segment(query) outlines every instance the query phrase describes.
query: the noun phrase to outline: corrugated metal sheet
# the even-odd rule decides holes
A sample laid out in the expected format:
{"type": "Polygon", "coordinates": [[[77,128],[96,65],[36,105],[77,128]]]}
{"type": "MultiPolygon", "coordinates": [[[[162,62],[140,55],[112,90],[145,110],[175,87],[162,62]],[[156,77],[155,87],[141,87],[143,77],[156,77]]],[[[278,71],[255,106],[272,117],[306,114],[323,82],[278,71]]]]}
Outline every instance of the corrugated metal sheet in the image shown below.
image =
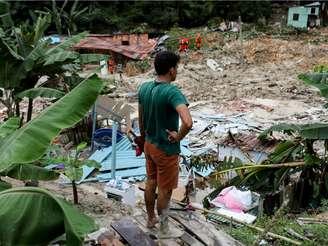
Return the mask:
{"type": "MultiPolygon", "coordinates": [[[[120,176],[125,178],[146,175],[145,158],[144,154],[138,157],[135,156],[135,152],[132,148],[131,144],[127,137],[124,137],[116,146],[116,176],[120,176]]],[[[83,166],[83,175],[79,183],[84,182],[90,181],[94,181],[109,180],[111,177],[111,161],[112,146],[98,150],[97,150],[91,155],[89,159],[97,161],[101,164],[100,174],[95,177],[88,177],[96,169],[88,166],[83,166]]],[[[181,154],[187,156],[191,156],[192,152],[185,147],[186,143],[181,143],[181,154]]]]}
{"type": "MultiPolygon", "coordinates": [[[[92,160],[99,162],[102,166],[105,159],[106,160],[110,158],[112,151],[112,146],[109,146],[109,147],[98,150],[97,150],[91,155],[89,159],[92,160]]],[[[124,137],[118,144],[117,142],[116,149],[117,151],[132,150],[132,147],[130,142],[127,137],[124,137]]],[[[95,169],[96,168],[85,166],[83,166],[83,175],[79,183],[83,182],[95,169]]],[[[104,168],[103,165],[102,168],[104,168]]]]}
{"type": "MultiPolygon", "coordinates": [[[[145,158],[143,155],[139,157],[135,157],[135,151],[133,150],[129,150],[125,151],[117,151],[116,154],[116,170],[130,168],[145,166],[145,158]]],[[[111,170],[111,162],[112,162],[111,158],[108,158],[102,162],[102,168],[100,169],[101,173],[103,171],[107,171],[111,170]]]]}
{"type": "MultiPolygon", "coordinates": [[[[118,170],[115,172],[116,176],[119,176],[123,178],[134,177],[144,175],[146,175],[146,167],[144,166],[136,168],[122,170],[118,170]]],[[[107,180],[111,179],[111,172],[107,173],[98,174],[97,177],[98,180],[107,180]]]]}

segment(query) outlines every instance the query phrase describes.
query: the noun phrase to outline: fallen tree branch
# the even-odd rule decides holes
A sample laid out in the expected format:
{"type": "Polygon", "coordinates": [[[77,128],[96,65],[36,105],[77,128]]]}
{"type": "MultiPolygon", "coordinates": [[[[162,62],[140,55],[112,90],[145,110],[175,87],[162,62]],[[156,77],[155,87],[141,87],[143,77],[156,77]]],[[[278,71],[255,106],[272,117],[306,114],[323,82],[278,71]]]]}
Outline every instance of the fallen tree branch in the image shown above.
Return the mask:
{"type": "Polygon", "coordinates": [[[296,237],[302,240],[311,241],[310,239],[298,233],[291,228],[286,229],[285,227],[285,231],[292,236],[296,237]]]}
{"type": "Polygon", "coordinates": [[[241,170],[244,169],[261,168],[274,168],[291,167],[295,167],[304,166],[305,164],[305,162],[291,162],[289,163],[271,164],[264,165],[262,164],[256,165],[258,164],[246,165],[242,166],[225,170],[217,172],[219,174],[231,171],[241,170]]]}

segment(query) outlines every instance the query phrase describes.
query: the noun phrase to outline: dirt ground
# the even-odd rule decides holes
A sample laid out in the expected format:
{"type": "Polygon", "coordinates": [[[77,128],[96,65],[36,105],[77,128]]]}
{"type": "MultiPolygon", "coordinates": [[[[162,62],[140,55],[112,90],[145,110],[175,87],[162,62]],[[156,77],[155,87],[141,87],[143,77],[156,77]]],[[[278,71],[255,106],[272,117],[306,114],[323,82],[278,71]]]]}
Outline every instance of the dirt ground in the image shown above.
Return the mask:
{"type": "MultiPolygon", "coordinates": [[[[216,49],[210,48],[218,45],[212,37],[209,47],[190,53],[187,61],[186,57],[182,55],[182,61],[179,67],[177,79],[175,83],[180,87],[190,102],[209,101],[206,106],[212,107],[218,112],[222,112],[226,107],[230,103],[242,100],[267,99],[290,102],[287,108],[294,104],[305,103],[307,108],[314,107],[321,107],[324,101],[319,95],[317,90],[306,85],[296,77],[300,74],[308,72],[312,70],[314,66],[321,64],[328,64],[328,28],[319,30],[314,34],[309,34],[297,36],[292,36],[282,39],[266,35],[252,39],[243,42],[242,48],[239,40],[235,40],[228,42],[216,49]],[[206,59],[213,59],[223,68],[223,72],[216,72],[211,70],[206,64],[206,59]],[[241,63],[241,51],[244,58],[244,63],[241,63]],[[318,43],[312,40],[324,40],[318,43]]],[[[129,92],[136,92],[139,85],[146,80],[150,80],[155,77],[153,69],[146,73],[131,77],[124,77],[124,81],[128,86],[119,87],[116,93],[119,95],[123,95],[129,92]]],[[[229,111],[239,109],[230,107],[229,111]]]]}

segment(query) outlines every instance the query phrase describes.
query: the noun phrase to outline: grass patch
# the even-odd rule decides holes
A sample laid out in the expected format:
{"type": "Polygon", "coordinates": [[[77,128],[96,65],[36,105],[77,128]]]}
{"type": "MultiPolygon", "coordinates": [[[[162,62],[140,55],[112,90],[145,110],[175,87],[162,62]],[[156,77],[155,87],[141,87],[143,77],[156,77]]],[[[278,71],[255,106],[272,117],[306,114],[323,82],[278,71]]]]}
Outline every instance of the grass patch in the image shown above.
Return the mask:
{"type": "MultiPolygon", "coordinates": [[[[310,241],[303,241],[302,245],[311,246],[324,245],[328,245],[328,225],[316,224],[306,224],[302,226],[296,223],[295,219],[288,218],[285,216],[276,221],[275,225],[269,231],[298,241],[302,241],[301,240],[292,236],[287,233],[286,229],[290,228],[301,235],[309,237],[310,241]]],[[[254,241],[257,240],[260,233],[256,231],[246,227],[234,228],[230,229],[230,227],[225,225],[218,226],[225,231],[233,237],[242,243],[246,245],[253,245],[254,241]]],[[[253,225],[263,228],[271,222],[271,217],[265,216],[257,220],[258,221],[253,225]]],[[[289,243],[281,240],[275,240],[274,245],[277,246],[282,246],[293,245],[289,243]]],[[[264,240],[269,241],[269,239],[267,238],[264,240]]]]}

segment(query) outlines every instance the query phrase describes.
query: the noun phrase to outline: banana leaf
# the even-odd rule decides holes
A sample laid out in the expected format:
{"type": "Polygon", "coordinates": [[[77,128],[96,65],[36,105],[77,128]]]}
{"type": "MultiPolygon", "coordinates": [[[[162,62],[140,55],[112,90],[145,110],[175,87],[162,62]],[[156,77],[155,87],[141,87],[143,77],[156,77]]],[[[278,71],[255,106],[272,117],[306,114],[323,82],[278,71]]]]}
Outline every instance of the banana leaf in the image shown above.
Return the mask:
{"type": "Polygon", "coordinates": [[[65,61],[69,59],[74,60],[78,58],[79,54],[77,52],[71,51],[67,51],[63,50],[61,51],[50,55],[45,58],[45,62],[44,65],[49,65],[53,64],[57,62],[61,62],[65,61]]]}
{"type": "Polygon", "coordinates": [[[14,118],[10,118],[5,122],[0,125],[0,139],[3,138],[12,133],[17,129],[19,128],[20,124],[20,118],[18,117],[12,117],[14,118]]]}
{"type": "Polygon", "coordinates": [[[12,187],[11,184],[8,183],[2,180],[0,180],[0,192],[4,190],[8,189],[12,187]]]}
{"type": "Polygon", "coordinates": [[[34,48],[26,57],[23,64],[24,67],[27,72],[31,70],[32,70],[33,67],[36,61],[40,58],[41,58],[45,57],[45,53],[49,44],[50,44],[50,40],[48,39],[44,40],[40,40],[34,48]]]}
{"type": "Polygon", "coordinates": [[[17,49],[16,47],[12,47],[3,39],[2,38],[2,43],[6,46],[9,52],[12,56],[18,60],[24,60],[24,56],[23,58],[19,53],[18,55],[17,49]]]}
{"type": "Polygon", "coordinates": [[[43,36],[46,29],[50,26],[51,22],[51,16],[52,15],[48,14],[47,15],[43,17],[39,17],[37,20],[34,30],[35,30],[34,39],[34,44],[36,44],[39,40],[43,36]]]}
{"type": "Polygon", "coordinates": [[[300,146],[298,142],[288,140],[278,144],[273,153],[272,152],[269,156],[270,161],[274,164],[294,161],[293,155],[292,155],[295,149],[299,149],[300,151],[303,149],[298,147],[300,146]]]}
{"type": "Polygon", "coordinates": [[[92,219],[85,215],[80,213],[77,209],[63,199],[58,198],[49,192],[43,189],[32,187],[23,187],[10,189],[0,192],[0,244],[8,246],[21,245],[48,245],[51,241],[65,233],[67,245],[82,245],[85,235],[97,229],[92,219]]]}
{"type": "Polygon", "coordinates": [[[46,180],[44,181],[57,179],[59,177],[59,173],[55,172],[56,171],[51,170],[31,164],[13,164],[8,168],[0,173],[1,176],[6,176],[17,179],[22,180],[46,180]]]}
{"type": "Polygon", "coordinates": [[[19,64],[15,61],[9,58],[5,58],[7,59],[0,59],[0,87],[6,89],[11,89],[16,87],[20,85],[21,80],[25,78],[26,76],[26,72],[24,67],[23,64],[19,64]]]}
{"type": "Polygon", "coordinates": [[[319,89],[322,96],[326,98],[328,98],[328,73],[310,73],[308,74],[301,74],[297,77],[301,80],[306,84],[314,86],[319,89]]]}
{"type": "Polygon", "coordinates": [[[78,122],[88,111],[96,99],[98,94],[102,88],[102,82],[95,74],[79,84],[76,88],[39,114],[39,115],[23,127],[19,129],[5,139],[0,146],[0,172],[3,171],[13,164],[17,163],[18,164],[30,163],[42,157],[53,138],[58,135],[61,130],[72,126],[78,122]]]}
{"type": "Polygon", "coordinates": [[[283,123],[281,123],[276,125],[275,125],[267,129],[260,134],[258,138],[262,140],[266,139],[268,135],[273,134],[271,133],[275,131],[277,132],[281,132],[289,134],[292,134],[293,132],[297,133],[300,131],[300,127],[299,125],[283,123]]]}
{"type": "Polygon", "coordinates": [[[303,138],[310,139],[314,139],[323,140],[328,139],[328,124],[320,123],[315,123],[311,124],[303,125],[301,129],[300,134],[303,138]]]}
{"type": "Polygon", "coordinates": [[[100,60],[108,60],[109,56],[108,55],[92,54],[80,54],[79,58],[79,62],[82,64],[94,63],[95,62],[99,63],[100,60]]]}
{"type": "Polygon", "coordinates": [[[26,97],[32,99],[34,99],[38,97],[51,98],[59,98],[65,95],[65,93],[61,91],[55,89],[43,87],[37,87],[39,88],[34,88],[26,90],[18,94],[17,95],[18,98],[22,98],[26,97]]]}
{"type": "Polygon", "coordinates": [[[68,48],[71,48],[72,46],[88,36],[88,32],[84,32],[73,36],[60,44],[52,48],[47,51],[46,55],[49,55],[60,52],[68,48]]]}
{"type": "Polygon", "coordinates": [[[6,28],[9,28],[13,26],[13,21],[10,14],[10,6],[8,2],[4,1],[0,1],[0,18],[2,22],[2,26],[6,28]]]}

